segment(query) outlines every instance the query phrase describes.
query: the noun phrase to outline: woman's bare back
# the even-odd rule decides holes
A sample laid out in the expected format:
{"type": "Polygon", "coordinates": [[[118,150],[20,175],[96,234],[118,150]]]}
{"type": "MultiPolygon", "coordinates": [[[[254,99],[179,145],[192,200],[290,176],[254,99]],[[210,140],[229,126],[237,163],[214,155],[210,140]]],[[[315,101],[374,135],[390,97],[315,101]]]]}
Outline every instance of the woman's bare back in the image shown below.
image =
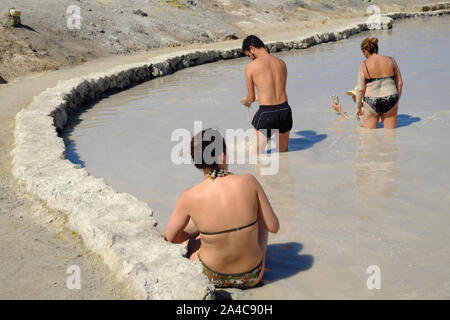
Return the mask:
{"type": "Polygon", "coordinates": [[[395,73],[395,66],[393,63],[392,58],[380,55],[373,55],[365,61],[367,68],[368,69],[364,68],[365,77],[368,79],[371,78],[380,78],[393,76],[395,73]]]}
{"type": "MultiPolygon", "coordinates": [[[[186,195],[190,200],[190,215],[196,226],[200,232],[213,233],[249,225],[258,219],[258,194],[252,179],[250,175],[231,175],[224,177],[220,177],[213,180],[206,180],[189,190],[186,195]]],[[[203,262],[214,270],[225,273],[236,273],[251,269],[261,261],[263,254],[258,242],[258,222],[241,230],[209,235],[201,234],[201,247],[199,253],[203,262]]]]}

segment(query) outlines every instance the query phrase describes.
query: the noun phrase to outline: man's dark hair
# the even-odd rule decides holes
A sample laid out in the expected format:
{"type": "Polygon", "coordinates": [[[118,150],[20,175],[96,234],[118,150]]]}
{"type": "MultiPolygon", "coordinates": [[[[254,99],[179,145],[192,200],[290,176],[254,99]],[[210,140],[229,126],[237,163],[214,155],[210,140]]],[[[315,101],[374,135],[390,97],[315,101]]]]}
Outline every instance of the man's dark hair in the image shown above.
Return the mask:
{"type": "Polygon", "coordinates": [[[242,46],[242,50],[243,52],[248,51],[250,51],[250,46],[252,46],[256,48],[265,48],[265,46],[262,40],[256,36],[254,35],[250,35],[244,39],[242,46]]]}

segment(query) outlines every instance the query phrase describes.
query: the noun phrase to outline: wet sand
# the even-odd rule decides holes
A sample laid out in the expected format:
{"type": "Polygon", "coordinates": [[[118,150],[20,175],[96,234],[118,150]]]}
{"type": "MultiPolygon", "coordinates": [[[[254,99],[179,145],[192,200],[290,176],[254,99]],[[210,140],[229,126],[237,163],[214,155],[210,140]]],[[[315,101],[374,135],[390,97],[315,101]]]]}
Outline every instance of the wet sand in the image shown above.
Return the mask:
{"type": "MultiPolygon", "coordinates": [[[[329,101],[333,93],[340,95],[345,111],[352,111],[350,98],[344,97],[346,90],[354,87],[358,64],[362,59],[358,43],[370,33],[361,34],[345,41],[323,45],[306,50],[277,54],[287,62],[289,71],[288,92],[290,103],[294,110],[294,129],[291,133],[290,152],[280,156],[280,170],[276,176],[260,176],[253,166],[231,166],[236,173],[251,171],[260,179],[280,219],[281,227],[279,234],[270,237],[264,287],[251,290],[252,298],[298,299],[307,298],[450,298],[448,241],[448,172],[448,142],[441,138],[448,134],[449,115],[446,88],[448,81],[448,17],[397,22],[394,30],[370,32],[380,38],[381,53],[394,56],[399,63],[405,83],[404,95],[401,102],[398,129],[390,132],[379,130],[367,132],[359,127],[354,118],[342,120],[330,110],[329,101]],[[378,265],[382,271],[381,290],[368,290],[366,268],[371,265],[378,265]]],[[[86,166],[89,172],[104,179],[120,191],[126,191],[149,203],[163,231],[179,192],[198,182],[202,177],[191,165],[175,166],[170,162],[170,134],[174,128],[185,128],[192,132],[194,120],[204,120],[204,127],[247,128],[247,112],[238,104],[245,91],[242,71],[247,60],[241,59],[197,67],[155,80],[103,100],[81,116],[68,142],[69,159],[86,166]]]]}

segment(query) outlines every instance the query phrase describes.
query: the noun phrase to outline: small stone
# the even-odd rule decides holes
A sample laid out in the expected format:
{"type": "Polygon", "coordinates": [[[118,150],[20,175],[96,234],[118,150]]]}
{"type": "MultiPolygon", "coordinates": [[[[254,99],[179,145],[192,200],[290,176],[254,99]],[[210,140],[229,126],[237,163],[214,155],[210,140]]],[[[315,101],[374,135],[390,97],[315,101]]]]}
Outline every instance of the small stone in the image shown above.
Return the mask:
{"type": "Polygon", "coordinates": [[[240,38],[235,34],[237,33],[230,31],[229,31],[225,34],[224,40],[235,40],[240,38]]]}
{"type": "Polygon", "coordinates": [[[144,16],[142,17],[147,17],[148,15],[147,13],[139,9],[137,10],[133,10],[133,13],[137,15],[144,16]]]}

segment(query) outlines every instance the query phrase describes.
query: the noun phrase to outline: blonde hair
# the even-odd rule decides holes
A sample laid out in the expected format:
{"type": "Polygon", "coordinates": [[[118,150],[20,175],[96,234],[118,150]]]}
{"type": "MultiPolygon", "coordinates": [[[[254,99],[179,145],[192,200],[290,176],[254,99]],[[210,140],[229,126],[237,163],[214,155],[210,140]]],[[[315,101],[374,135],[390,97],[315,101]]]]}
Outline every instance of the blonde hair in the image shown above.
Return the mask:
{"type": "Polygon", "coordinates": [[[361,49],[362,51],[367,50],[369,54],[378,53],[378,38],[367,38],[363,40],[361,44],[361,49]]]}

